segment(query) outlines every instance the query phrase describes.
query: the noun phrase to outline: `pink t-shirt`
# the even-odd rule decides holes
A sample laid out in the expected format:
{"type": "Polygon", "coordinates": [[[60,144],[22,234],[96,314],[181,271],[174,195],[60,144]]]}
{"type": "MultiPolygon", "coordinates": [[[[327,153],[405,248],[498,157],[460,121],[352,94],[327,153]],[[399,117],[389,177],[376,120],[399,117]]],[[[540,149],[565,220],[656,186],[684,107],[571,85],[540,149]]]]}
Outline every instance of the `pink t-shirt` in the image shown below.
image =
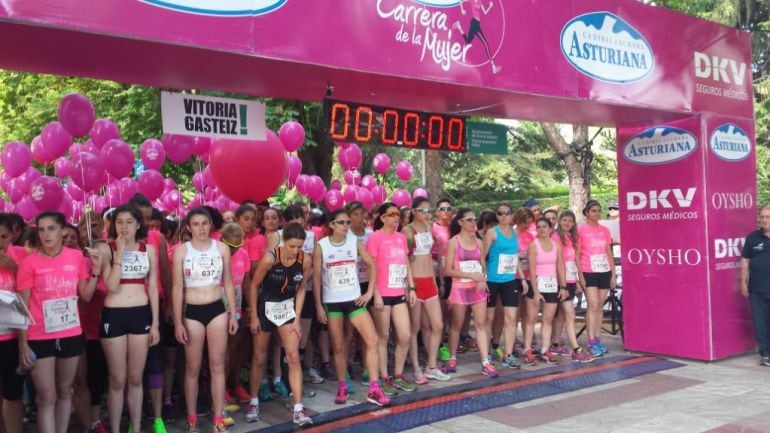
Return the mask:
{"type": "Polygon", "coordinates": [[[435,255],[439,243],[441,247],[440,257],[444,258],[446,257],[448,241],[450,236],[449,227],[434,223],[431,228],[431,231],[434,237],[438,242],[434,246],[431,252],[435,255]]]}
{"type": "Polygon", "coordinates": [[[370,236],[366,244],[367,251],[375,261],[377,273],[376,282],[380,295],[384,297],[404,296],[407,283],[408,250],[406,236],[399,232],[389,234],[379,229],[370,236]]]}
{"type": "Polygon", "coordinates": [[[264,255],[265,251],[267,247],[267,239],[264,235],[260,234],[252,237],[247,240],[242,248],[245,248],[249,257],[250,261],[257,262],[261,260],[264,255]]]}
{"type": "Polygon", "coordinates": [[[562,245],[562,256],[565,264],[566,272],[566,283],[575,283],[577,280],[577,271],[575,251],[571,238],[567,235],[565,235],[565,243],[561,243],[561,239],[558,233],[554,232],[551,236],[553,241],[562,245]]]}
{"type": "MultiPolygon", "coordinates": [[[[17,291],[16,278],[16,274],[9,270],[0,268],[0,290],[15,292],[17,291]]],[[[26,255],[26,253],[23,247],[13,246],[11,245],[7,247],[6,254],[18,264],[23,260],[26,255]]],[[[6,333],[0,333],[0,341],[7,341],[17,338],[17,331],[11,331],[6,333]]]]}
{"type": "Polygon", "coordinates": [[[63,248],[62,252],[55,257],[50,257],[37,253],[30,254],[22,261],[18,271],[17,280],[17,286],[19,290],[30,290],[29,310],[36,323],[29,326],[27,333],[29,341],[58,339],[76,336],[82,334],[82,329],[80,325],[77,305],[78,293],[77,288],[79,280],[87,280],[89,276],[88,263],[80,250],[67,248],[63,248]]]}
{"type": "Polygon", "coordinates": [[[529,246],[534,240],[537,237],[528,230],[526,230],[521,232],[517,231],[517,237],[519,249],[519,266],[522,270],[523,274],[525,278],[529,278],[528,250],[529,246]]]}
{"type": "Polygon", "coordinates": [[[578,228],[578,242],[581,254],[580,259],[580,268],[582,272],[610,272],[609,266],[615,266],[610,262],[612,256],[607,257],[607,247],[612,241],[609,229],[601,225],[591,226],[587,224],[581,224],[578,228]]]}
{"type": "Polygon", "coordinates": [[[241,247],[232,255],[230,263],[232,280],[235,290],[236,305],[238,313],[242,313],[243,303],[242,301],[243,297],[243,282],[246,274],[250,269],[250,259],[248,253],[241,247]]]}

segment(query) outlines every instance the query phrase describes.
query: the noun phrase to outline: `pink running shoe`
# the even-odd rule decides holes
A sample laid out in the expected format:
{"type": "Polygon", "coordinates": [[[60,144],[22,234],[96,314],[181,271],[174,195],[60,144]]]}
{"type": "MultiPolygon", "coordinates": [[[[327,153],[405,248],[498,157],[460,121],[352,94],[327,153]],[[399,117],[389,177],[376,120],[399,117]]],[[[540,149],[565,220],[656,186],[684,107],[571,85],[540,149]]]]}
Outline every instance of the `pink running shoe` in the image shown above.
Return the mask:
{"type": "Polygon", "coordinates": [[[384,395],[382,389],[378,387],[378,388],[370,390],[367,397],[367,402],[380,406],[385,406],[391,403],[391,399],[384,395]]]}
{"type": "Polygon", "coordinates": [[[335,404],[345,404],[347,401],[348,395],[348,391],[347,387],[344,387],[340,386],[339,388],[338,386],[338,391],[335,400],[335,404]]]}

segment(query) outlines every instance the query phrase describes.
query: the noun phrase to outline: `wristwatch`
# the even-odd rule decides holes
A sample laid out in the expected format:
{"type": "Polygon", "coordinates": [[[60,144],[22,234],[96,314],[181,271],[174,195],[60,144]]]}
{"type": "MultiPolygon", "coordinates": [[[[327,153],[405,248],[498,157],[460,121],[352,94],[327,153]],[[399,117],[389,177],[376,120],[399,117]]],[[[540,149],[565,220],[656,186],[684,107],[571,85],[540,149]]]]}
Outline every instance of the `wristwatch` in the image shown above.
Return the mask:
{"type": "Polygon", "coordinates": [[[230,314],[231,318],[233,318],[237,320],[240,320],[241,318],[241,314],[237,312],[230,314]]]}

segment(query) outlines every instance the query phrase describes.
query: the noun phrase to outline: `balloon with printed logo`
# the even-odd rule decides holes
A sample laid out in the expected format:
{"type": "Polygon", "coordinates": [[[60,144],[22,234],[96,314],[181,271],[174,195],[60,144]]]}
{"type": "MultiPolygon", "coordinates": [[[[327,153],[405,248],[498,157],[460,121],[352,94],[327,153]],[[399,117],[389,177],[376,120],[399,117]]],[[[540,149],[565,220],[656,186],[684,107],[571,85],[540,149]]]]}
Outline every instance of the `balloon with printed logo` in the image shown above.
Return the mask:
{"type": "Polygon", "coordinates": [[[17,177],[24,173],[30,166],[32,161],[32,153],[29,147],[24,143],[17,141],[13,141],[8,143],[4,146],[0,155],[0,162],[5,172],[12,177],[17,177]]]}
{"type": "Polygon", "coordinates": [[[58,106],[57,115],[59,121],[66,130],[73,136],[81,137],[87,134],[91,129],[95,120],[95,110],[90,100],[84,95],[77,93],[72,93],[63,97],[58,106]]]}
{"type": "Polygon", "coordinates": [[[287,121],[280,127],[278,135],[287,152],[293,152],[299,149],[305,140],[305,131],[303,126],[299,123],[295,121],[287,121]]]}
{"type": "Polygon", "coordinates": [[[370,175],[366,175],[361,178],[360,186],[368,190],[371,190],[377,183],[376,179],[372,176],[370,175]]]}
{"type": "Polygon", "coordinates": [[[72,168],[72,164],[70,160],[66,157],[63,156],[56,159],[54,163],[54,172],[58,178],[63,179],[69,176],[72,168]]]}
{"type": "Polygon", "coordinates": [[[193,147],[193,153],[199,157],[203,158],[208,155],[211,147],[212,141],[211,137],[195,137],[193,147]]]}
{"type": "Polygon", "coordinates": [[[29,196],[35,206],[40,212],[49,211],[56,211],[61,204],[64,192],[59,180],[53,177],[47,176],[42,176],[31,183],[29,196]]]}
{"type": "Polygon", "coordinates": [[[190,136],[170,134],[168,135],[164,135],[163,139],[163,143],[167,158],[177,164],[181,164],[187,161],[192,154],[194,145],[194,138],[190,136]]]}
{"type": "Polygon", "coordinates": [[[157,170],[146,170],[139,176],[138,185],[139,192],[150,200],[155,200],[160,197],[163,192],[164,186],[164,178],[157,170]]]}
{"type": "Polygon", "coordinates": [[[275,193],[283,182],[287,171],[287,156],[280,140],[273,131],[268,130],[266,140],[260,141],[225,139],[215,140],[210,153],[210,167],[217,187],[231,200],[238,202],[250,199],[258,203],[265,200],[275,193]],[[251,175],[247,182],[243,177],[246,173],[251,175]]]}
{"type": "Polygon", "coordinates": [[[383,186],[379,185],[375,185],[371,191],[373,198],[374,204],[379,205],[384,203],[387,197],[387,192],[383,186]]]}
{"type": "Polygon", "coordinates": [[[339,180],[335,179],[333,180],[332,180],[330,184],[329,189],[341,190],[342,188],[342,184],[339,180]]]}
{"type": "Polygon", "coordinates": [[[344,201],[342,194],[339,190],[332,189],[327,191],[325,199],[325,203],[328,209],[332,212],[342,208],[344,201]]]}
{"type": "Polygon", "coordinates": [[[404,182],[408,182],[411,178],[413,174],[413,166],[409,161],[403,160],[396,165],[396,174],[399,179],[404,182]]]}
{"type": "Polygon", "coordinates": [[[343,192],[343,197],[347,203],[358,200],[358,190],[359,188],[355,185],[348,185],[343,192]]]}
{"type": "Polygon", "coordinates": [[[388,155],[384,153],[379,153],[373,157],[373,167],[375,171],[379,174],[385,174],[389,170],[391,161],[388,155]]]}
{"type": "Polygon", "coordinates": [[[398,189],[393,193],[392,200],[393,203],[400,207],[409,205],[411,201],[411,197],[409,193],[404,189],[398,189]]]}
{"type": "Polygon", "coordinates": [[[412,194],[412,198],[422,197],[427,199],[428,197],[428,192],[423,188],[418,188],[414,190],[412,194]]]}
{"type": "Polygon", "coordinates": [[[104,185],[106,178],[104,164],[100,157],[90,152],[84,151],[75,156],[73,168],[70,176],[73,182],[85,192],[92,192],[104,185]]]}
{"type": "Polygon", "coordinates": [[[111,120],[102,118],[103,119],[98,119],[94,122],[89,134],[91,142],[99,151],[104,144],[113,139],[120,139],[120,130],[111,120]]]}
{"type": "Polygon", "coordinates": [[[144,141],[140,148],[140,157],[145,169],[160,170],[165,161],[166,153],[162,143],[156,139],[152,138],[144,141]]]}
{"type": "Polygon", "coordinates": [[[293,188],[295,184],[297,179],[301,173],[302,168],[302,164],[301,159],[294,155],[289,155],[287,159],[287,188],[293,188]]]}
{"type": "Polygon", "coordinates": [[[113,139],[104,144],[101,149],[100,154],[105,166],[107,173],[118,179],[125,177],[131,174],[135,161],[134,153],[130,146],[125,142],[119,139],[113,139]]]}
{"type": "Polygon", "coordinates": [[[371,208],[374,202],[374,198],[372,193],[369,189],[365,188],[358,188],[358,199],[364,206],[367,210],[371,208]]]}

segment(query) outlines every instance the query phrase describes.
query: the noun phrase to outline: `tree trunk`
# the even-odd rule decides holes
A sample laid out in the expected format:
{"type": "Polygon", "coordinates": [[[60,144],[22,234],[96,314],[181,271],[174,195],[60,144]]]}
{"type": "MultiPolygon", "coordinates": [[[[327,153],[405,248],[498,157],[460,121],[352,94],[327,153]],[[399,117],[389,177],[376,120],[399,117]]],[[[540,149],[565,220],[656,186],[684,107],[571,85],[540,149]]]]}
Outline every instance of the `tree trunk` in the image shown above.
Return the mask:
{"type": "Polygon", "coordinates": [[[583,220],[582,210],[590,197],[590,186],[591,166],[593,159],[593,154],[591,150],[591,142],[588,138],[588,126],[573,125],[573,139],[569,144],[562,135],[558,124],[542,122],[540,124],[551,147],[564,163],[567,170],[569,189],[569,207],[576,215],[579,220],[583,220]]]}
{"type": "Polygon", "coordinates": [[[441,176],[441,153],[437,151],[426,151],[426,156],[425,160],[426,166],[426,187],[431,203],[435,206],[439,199],[443,198],[443,186],[441,176]]]}

